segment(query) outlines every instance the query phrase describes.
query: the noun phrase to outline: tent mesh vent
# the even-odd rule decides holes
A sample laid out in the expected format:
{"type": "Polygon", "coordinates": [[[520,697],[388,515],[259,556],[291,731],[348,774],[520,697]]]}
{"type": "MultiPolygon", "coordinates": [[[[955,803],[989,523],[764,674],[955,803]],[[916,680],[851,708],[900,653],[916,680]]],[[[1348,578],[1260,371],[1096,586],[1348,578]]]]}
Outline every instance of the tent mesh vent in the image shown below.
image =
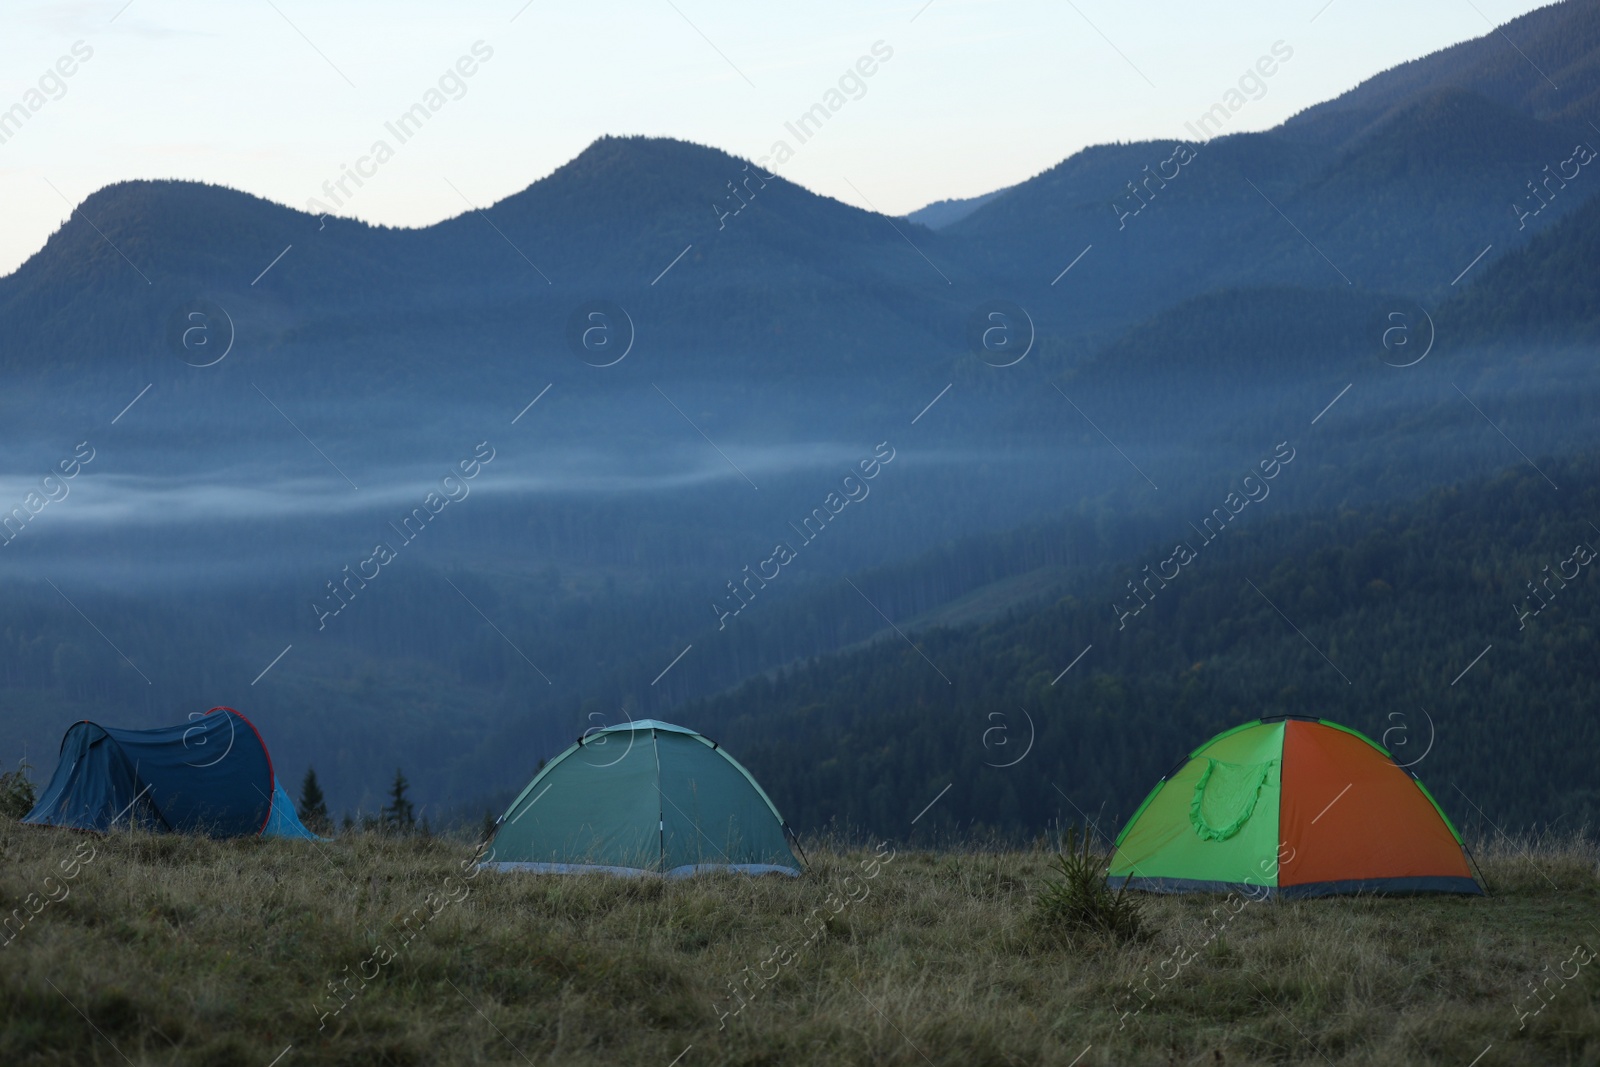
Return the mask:
{"type": "Polygon", "coordinates": [[[1253,814],[1261,789],[1277,759],[1256,763],[1231,763],[1208,758],[1207,766],[1196,783],[1190,806],[1190,820],[1199,836],[1204,840],[1221,841],[1236,835],[1253,814]]]}

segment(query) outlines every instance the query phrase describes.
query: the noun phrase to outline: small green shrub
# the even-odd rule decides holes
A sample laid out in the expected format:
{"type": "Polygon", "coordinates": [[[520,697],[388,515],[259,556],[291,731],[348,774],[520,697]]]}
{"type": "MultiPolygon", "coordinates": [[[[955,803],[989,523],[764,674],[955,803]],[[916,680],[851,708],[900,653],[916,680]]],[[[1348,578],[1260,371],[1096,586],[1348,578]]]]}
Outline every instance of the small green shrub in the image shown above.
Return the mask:
{"type": "Polygon", "coordinates": [[[20,762],[17,770],[0,774],[0,814],[15,819],[19,819],[26,815],[36,805],[36,793],[35,788],[27,773],[31,769],[29,764],[24,760],[20,762]]]}
{"type": "Polygon", "coordinates": [[[1036,915],[1046,929],[1071,937],[1075,935],[1108,936],[1120,942],[1148,940],[1144,903],[1138,897],[1127,896],[1125,887],[1111,890],[1105,873],[1110,859],[1093,848],[1087,834],[1069,828],[1064,848],[1050,863],[1050,869],[1062,877],[1058,880],[1048,878],[1036,899],[1036,915]]]}

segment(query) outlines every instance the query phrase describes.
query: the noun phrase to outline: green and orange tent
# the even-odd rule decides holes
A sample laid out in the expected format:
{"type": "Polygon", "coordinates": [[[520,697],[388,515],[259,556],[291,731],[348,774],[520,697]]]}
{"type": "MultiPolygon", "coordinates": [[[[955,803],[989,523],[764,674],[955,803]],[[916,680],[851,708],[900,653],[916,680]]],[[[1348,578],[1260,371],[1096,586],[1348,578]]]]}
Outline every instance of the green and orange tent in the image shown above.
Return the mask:
{"type": "Polygon", "coordinates": [[[1461,837],[1421,781],[1397,763],[1387,750],[1355,730],[1317,718],[1289,716],[1260,719],[1221,733],[1196,749],[1155,787],[1118,836],[1108,872],[1111,885],[1164,893],[1245,891],[1255,896],[1309,897],[1358,893],[1484,893],[1472,873],[1461,837]]]}

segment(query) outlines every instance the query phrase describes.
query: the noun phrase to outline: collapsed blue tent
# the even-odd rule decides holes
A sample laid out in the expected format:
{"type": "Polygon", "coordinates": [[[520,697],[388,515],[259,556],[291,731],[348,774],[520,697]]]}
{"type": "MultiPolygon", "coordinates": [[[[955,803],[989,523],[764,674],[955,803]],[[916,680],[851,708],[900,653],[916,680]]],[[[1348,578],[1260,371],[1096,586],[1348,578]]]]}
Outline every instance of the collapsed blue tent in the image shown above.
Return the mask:
{"type": "Polygon", "coordinates": [[[276,780],[269,752],[254,725],[234,709],[219,706],[180,725],[146,730],[113,729],[85,720],[71,726],[63,739],[57,768],[33,810],[22,821],[27,824],[60,826],[103,832],[126,824],[156,831],[202,833],[217,837],[262,836],[318,840],[300,821],[289,797],[276,780]]]}

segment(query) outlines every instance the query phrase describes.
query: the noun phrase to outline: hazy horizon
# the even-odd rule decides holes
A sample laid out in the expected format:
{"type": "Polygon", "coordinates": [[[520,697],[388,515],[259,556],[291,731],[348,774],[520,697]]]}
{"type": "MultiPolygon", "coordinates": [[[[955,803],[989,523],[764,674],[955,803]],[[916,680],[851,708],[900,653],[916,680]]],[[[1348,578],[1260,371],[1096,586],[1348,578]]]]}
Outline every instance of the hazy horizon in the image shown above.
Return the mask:
{"type": "Polygon", "coordinates": [[[1193,136],[1184,129],[1281,40],[1295,55],[1231,119],[1226,133],[1264,130],[1391,67],[1474,37],[1544,4],[1520,0],[1428,12],[1393,11],[1370,0],[1317,0],[1283,8],[1259,2],[1225,20],[1173,3],[1157,17],[1099,6],[942,0],[876,3],[756,17],[729,5],[661,5],[644,10],[650,32],[605,38],[618,11],[553,12],[522,0],[475,4],[440,15],[419,4],[312,11],[290,3],[224,11],[192,3],[111,0],[34,6],[8,17],[13,29],[1,43],[0,110],[43,100],[0,145],[0,187],[15,212],[0,236],[0,277],[14,272],[91,192],[118,181],[168,178],[211,182],[302,210],[383,139],[394,151],[335,212],[386,226],[422,228],[511,196],[553,172],[603,135],[670,137],[760,160],[785,141],[794,155],[772,169],[815,193],[898,216],[938,201],[973,197],[1021,182],[1092,144],[1193,136]],[[394,121],[434,91],[435,117],[403,144],[390,131],[394,121]],[[796,119],[821,102],[833,110],[826,126],[802,142],[790,131],[796,119]],[[607,39],[616,54],[570,44],[607,39]],[[1386,32],[1376,38],[1366,29],[1381,17],[1386,32]]]}

